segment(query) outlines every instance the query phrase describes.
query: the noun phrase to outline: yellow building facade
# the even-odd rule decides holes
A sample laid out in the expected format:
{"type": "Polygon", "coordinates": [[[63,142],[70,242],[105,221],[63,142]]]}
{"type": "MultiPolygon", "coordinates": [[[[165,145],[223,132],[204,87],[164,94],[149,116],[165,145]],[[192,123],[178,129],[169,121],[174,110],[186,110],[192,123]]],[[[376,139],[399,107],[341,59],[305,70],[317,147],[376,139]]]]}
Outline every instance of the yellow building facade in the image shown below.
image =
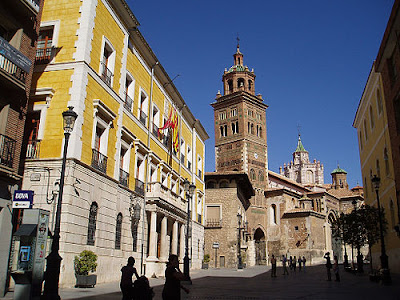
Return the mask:
{"type": "MultiPolygon", "coordinates": [[[[375,66],[373,65],[357,110],[353,125],[357,130],[359,146],[361,168],[363,180],[365,204],[372,206],[377,207],[377,201],[376,192],[370,179],[375,175],[380,178],[379,197],[380,203],[384,210],[386,219],[388,223],[385,239],[386,250],[389,257],[389,265],[391,270],[395,272],[400,272],[400,241],[394,228],[397,224],[395,216],[396,209],[396,190],[393,172],[394,172],[386,109],[385,105],[381,74],[375,71],[375,66]]],[[[380,242],[372,247],[373,266],[376,270],[380,265],[380,258],[381,253],[380,242]]]]}
{"type": "Polygon", "coordinates": [[[188,206],[190,210],[190,238],[191,268],[200,268],[203,255],[204,233],[204,179],[205,141],[209,137],[200,122],[195,118],[150,47],[138,29],[139,23],[124,0],[46,0],[44,7],[31,94],[28,132],[29,136],[23,188],[35,192],[34,207],[48,209],[53,217],[50,230],[54,227],[54,218],[57,199],[64,139],[62,113],[71,105],[78,116],[69,141],[61,220],[60,254],[63,258],[61,269],[60,286],[70,286],[75,284],[73,258],[83,250],[93,250],[98,256],[98,282],[119,281],[121,268],[129,256],[135,256],[138,272],[148,276],[163,274],[168,255],[175,252],[183,260],[188,206]],[[162,129],[167,122],[171,109],[178,115],[179,148],[177,152],[172,149],[172,129],[162,129]],[[183,186],[185,178],[196,185],[195,194],[188,203],[183,186]]]}

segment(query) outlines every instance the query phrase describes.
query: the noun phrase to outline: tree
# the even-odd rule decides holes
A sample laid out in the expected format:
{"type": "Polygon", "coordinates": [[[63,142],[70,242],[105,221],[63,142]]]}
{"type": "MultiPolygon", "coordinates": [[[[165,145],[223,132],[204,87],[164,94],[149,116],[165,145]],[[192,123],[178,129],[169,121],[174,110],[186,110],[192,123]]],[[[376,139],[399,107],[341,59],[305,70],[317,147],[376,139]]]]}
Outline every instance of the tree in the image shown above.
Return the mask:
{"type": "MultiPolygon", "coordinates": [[[[373,245],[380,241],[379,213],[377,208],[367,205],[366,205],[359,210],[359,211],[362,216],[363,220],[364,233],[366,236],[366,242],[367,240],[370,256],[370,267],[372,271],[372,262],[371,249],[373,245]]],[[[383,233],[385,236],[387,229],[387,220],[386,220],[383,208],[381,208],[382,217],[383,233]]]]}

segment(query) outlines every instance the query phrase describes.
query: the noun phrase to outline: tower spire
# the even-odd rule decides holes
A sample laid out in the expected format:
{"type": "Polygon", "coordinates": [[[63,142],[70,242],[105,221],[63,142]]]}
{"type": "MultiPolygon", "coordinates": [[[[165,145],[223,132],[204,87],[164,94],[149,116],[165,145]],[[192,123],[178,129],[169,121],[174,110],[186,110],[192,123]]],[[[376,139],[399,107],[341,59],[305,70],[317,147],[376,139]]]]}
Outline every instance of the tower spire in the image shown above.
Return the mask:
{"type": "Polygon", "coordinates": [[[234,56],[234,65],[237,66],[243,66],[243,54],[241,53],[239,48],[240,46],[239,42],[240,42],[239,34],[237,32],[237,39],[236,37],[237,42],[237,46],[236,53],[232,56],[234,56]]]}

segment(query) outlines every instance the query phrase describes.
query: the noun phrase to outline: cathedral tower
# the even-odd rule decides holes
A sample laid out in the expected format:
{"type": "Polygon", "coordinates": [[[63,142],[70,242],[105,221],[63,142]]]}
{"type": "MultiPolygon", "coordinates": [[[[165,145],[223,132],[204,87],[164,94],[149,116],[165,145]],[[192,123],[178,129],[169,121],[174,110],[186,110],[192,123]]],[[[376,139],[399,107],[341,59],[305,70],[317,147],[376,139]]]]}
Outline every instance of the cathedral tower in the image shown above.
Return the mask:
{"type": "Polygon", "coordinates": [[[219,91],[216,97],[216,102],[211,104],[214,109],[215,143],[215,159],[217,172],[232,171],[241,171],[247,173],[254,187],[263,190],[267,187],[268,177],[268,162],[266,130],[266,110],[268,106],[264,103],[261,95],[255,95],[255,75],[254,70],[250,71],[248,67],[244,65],[243,55],[240,51],[238,43],[236,52],[233,56],[234,60],[234,65],[227,70],[225,69],[222,79],[223,83],[223,96],[219,91]]]}
{"type": "Polygon", "coordinates": [[[310,163],[309,157],[309,153],[304,147],[301,140],[300,134],[299,133],[297,147],[293,154],[293,160],[283,167],[283,170],[280,166],[280,174],[285,176],[301,184],[306,185],[313,185],[317,184],[322,185],[324,182],[324,169],[322,164],[314,159],[314,161],[310,163]]]}

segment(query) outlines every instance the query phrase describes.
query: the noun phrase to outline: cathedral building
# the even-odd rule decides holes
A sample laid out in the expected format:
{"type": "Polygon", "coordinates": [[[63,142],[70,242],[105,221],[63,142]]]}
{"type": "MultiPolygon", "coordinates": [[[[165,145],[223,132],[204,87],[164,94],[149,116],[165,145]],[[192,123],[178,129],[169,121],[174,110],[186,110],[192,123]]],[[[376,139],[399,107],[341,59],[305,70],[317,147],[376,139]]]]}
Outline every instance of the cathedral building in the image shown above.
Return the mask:
{"type": "Polygon", "coordinates": [[[302,144],[300,134],[299,134],[297,147],[293,154],[293,159],[289,164],[284,164],[283,169],[280,166],[280,174],[301,184],[306,185],[311,185],[318,184],[320,185],[324,183],[324,168],[322,164],[318,160],[318,163],[315,159],[312,163],[309,159],[309,154],[302,144]]]}
{"type": "Polygon", "coordinates": [[[211,267],[235,267],[242,257],[246,265],[266,264],[272,254],[276,256],[287,255],[305,256],[308,262],[322,262],[324,253],[328,251],[340,255],[343,249],[339,243],[332,239],[331,225],[341,212],[351,209],[353,200],[359,203],[363,200],[360,188],[350,191],[346,181],[346,172],[339,168],[332,172],[332,184],[324,184],[324,166],[318,161],[309,162],[309,153],[305,150],[299,134],[297,147],[293,154],[293,160],[277,173],[268,169],[267,125],[266,112],[268,105],[264,103],[261,95],[255,93],[255,73],[244,64],[243,55],[237,45],[233,66],[225,70],[222,77],[223,85],[223,95],[219,91],[212,105],[214,109],[215,143],[215,154],[216,172],[205,173],[206,190],[205,253],[212,257],[211,267]],[[214,245],[221,245],[213,257],[214,245]],[[246,175],[251,186],[245,180],[246,175]]]}

